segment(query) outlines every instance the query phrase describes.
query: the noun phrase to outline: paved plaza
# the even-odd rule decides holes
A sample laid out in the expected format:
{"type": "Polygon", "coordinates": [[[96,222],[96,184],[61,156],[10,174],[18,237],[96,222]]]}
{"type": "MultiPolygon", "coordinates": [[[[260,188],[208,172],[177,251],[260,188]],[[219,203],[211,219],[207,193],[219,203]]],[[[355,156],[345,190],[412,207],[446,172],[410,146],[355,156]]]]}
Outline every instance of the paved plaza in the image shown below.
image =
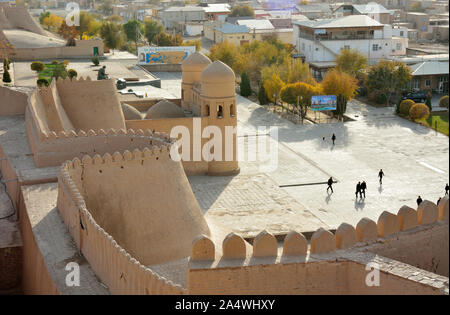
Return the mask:
{"type": "MultiPolygon", "coordinates": [[[[226,216],[220,206],[204,204],[203,199],[208,197],[196,192],[199,202],[204,209],[208,207],[207,216],[220,216],[223,223],[239,232],[250,235],[256,230],[264,228],[274,233],[284,233],[286,228],[303,228],[299,231],[314,231],[318,224],[330,228],[337,228],[343,221],[355,225],[361,218],[366,217],[376,220],[383,211],[396,213],[403,204],[416,208],[417,195],[434,202],[444,194],[444,187],[448,180],[449,146],[448,137],[394,115],[393,108],[375,108],[355,100],[349,102],[347,113],[354,121],[343,123],[312,125],[295,125],[268,112],[260,106],[238,96],[238,110],[239,128],[249,133],[260,125],[270,125],[279,127],[278,152],[278,167],[276,171],[263,174],[276,184],[271,187],[264,187],[263,191],[255,189],[248,190],[247,216],[244,220],[242,210],[232,206],[227,209],[226,216]],[[252,194],[271,196],[278,201],[283,195],[282,191],[289,193],[285,200],[295,199],[302,207],[297,209],[297,204],[292,203],[292,213],[288,211],[265,212],[265,206],[271,203],[260,196],[260,202],[253,202],[252,194]],[[365,180],[367,184],[366,199],[355,198],[356,182],[365,180]],[[325,183],[331,175],[338,182],[333,185],[334,193],[327,194],[325,183]],[[381,186],[378,182],[378,172],[381,167],[386,175],[381,186]],[[337,137],[336,145],[332,146],[331,137],[334,132],[337,137]],[[321,139],[325,133],[326,141],[321,139]],[[257,213],[261,208],[261,216],[257,213]]],[[[253,181],[258,168],[251,162],[240,163],[242,173],[237,177],[250,175],[249,182],[253,181]]],[[[225,193],[217,199],[240,198],[231,194],[225,193]]],[[[218,182],[216,178],[206,177],[204,181],[210,183],[218,182]]],[[[237,184],[235,189],[240,190],[244,186],[237,184]]]]}

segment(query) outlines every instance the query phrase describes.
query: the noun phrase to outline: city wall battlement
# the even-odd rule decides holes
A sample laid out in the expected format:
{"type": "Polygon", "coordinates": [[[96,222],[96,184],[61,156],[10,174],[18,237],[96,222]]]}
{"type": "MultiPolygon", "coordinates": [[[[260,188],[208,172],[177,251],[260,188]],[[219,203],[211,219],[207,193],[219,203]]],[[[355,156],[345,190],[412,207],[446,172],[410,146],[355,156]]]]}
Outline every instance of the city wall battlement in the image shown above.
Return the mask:
{"type": "Polygon", "coordinates": [[[188,288],[190,294],[263,294],[288,294],[359,293],[372,294],[386,292],[399,294],[412,293],[416,290],[406,284],[410,276],[418,270],[441,275],[441,287],[427,288],[442,294],[448,294],[448,246],[448,224],[449,200],[447,196],[441,199],[439,206],[429,201],[424,201],[417,210],[404,206],[395,214],[386,211],[381,214],[376,222],[367,218],[362,218],[355,227],[343,222],[334,233],[321,228],[314,232],[309,242],[302,233],[292,231],[285,238],[281,249],[274,235],[264,230],[254,238],[252,247],[246,246],[245,240],[237,234],[231,233],[222,241],[221,250],[209,237],[202,235],[198,236],[193,243],[189,265],[188,288]],[[375,261],[379,266],[382,275],[383,289],[362,286],[366,274],[365,265],[375,261]],[[393,270],[402,269],[407,272],[392,273],[392,265],[405,264],[393,270]],[[209,279],[208,283],[199,284],[200,279],[209,279]],[[422,250],[412,248],[418,245],[422,250]],[[310,281],[316,276],[315,282],[310,281]],[[411,268],[411,274],[406,270],[411,268]]]}
{"type": "Polygon", "coordinates": [[[127,129],[115,88],[111,80],[95,81],[95,90],[89,78],[76,80],[62,79],[54,80],[50,86],[37,89],[28,97],[28,105],[25,110],[26,124],[29,145],[32,151],[36,166],[43,167],[59,165],[65,161],[77,157],[81,158],[84,154],[103,154],[109,152],[132,150],[136,148],[142,149],[156,145],[161,145],[171,141],[168,135],[150,130],[139,130],[127,129]]]}
{"type": "MultiPolygon", "coordinates": [[[[144,150],[135,149],[133,152],[127,151],[123,153],[116,152],[112,155],[107,153],[102,156],[96,155],[92,157],[86,156],[81,159],[76,158],[63,164],[61,168],[61,174],[59,179],[58,208],[61,215],[77,245],[103,283],[108,287],[111,293],[116,294],[185,294],[187,290],[157,274],[145,265],[139,261],[114,238],[102,227],[96,221],[88,208],[86,200],[87,196],[83,189],[82,178],[76,177],[75,173],[85,172],[86,168],[98,166],[106,173],[106,168],[118,168],[134,161],[139,161],[139,163],[170,161],[168,146],[163,145],[154,149],[145,148],[144,150]]],[[[146,244],[152,248],[151,241],[146,244]]]]}

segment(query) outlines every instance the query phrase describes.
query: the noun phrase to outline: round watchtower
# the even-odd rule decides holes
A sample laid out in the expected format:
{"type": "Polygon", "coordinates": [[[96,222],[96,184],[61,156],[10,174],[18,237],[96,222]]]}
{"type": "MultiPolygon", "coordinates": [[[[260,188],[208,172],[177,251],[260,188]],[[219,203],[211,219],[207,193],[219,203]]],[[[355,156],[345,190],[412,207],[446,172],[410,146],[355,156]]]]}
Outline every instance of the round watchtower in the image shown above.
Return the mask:
{"type": "Polygon", "coordinates": [[[195,52],[188,57],[183,61],[181,66],[182,70],[182,91],[181,95],[182,101],[182,107],[185,109],[190,109],[190,104],[192,101],[192,90],[194,83],[200,81],[200,77],[202,72],[205,68],[211,64],[211,60],[207,57],[201,53],[195,52]]]}

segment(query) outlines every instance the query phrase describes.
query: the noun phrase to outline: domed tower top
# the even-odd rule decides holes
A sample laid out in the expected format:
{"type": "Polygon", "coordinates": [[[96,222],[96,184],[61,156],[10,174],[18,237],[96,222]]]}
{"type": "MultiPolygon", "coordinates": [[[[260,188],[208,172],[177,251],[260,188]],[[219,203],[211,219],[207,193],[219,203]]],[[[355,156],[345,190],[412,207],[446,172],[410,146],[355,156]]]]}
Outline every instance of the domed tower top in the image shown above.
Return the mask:
{"type": "Polygon", "coordinates": [[[175,104],[169,101],[165,100],[161,100],[156,104],[149,108],[146,114],[145,119],[153,119],[172,118],[176,118],[185,117],[183,109],[175,104]]]}
{"type": "Polygon", "coordinates": [[[216,61],[204,69],[201,75],[200,79],[202,86],[202,94],[206,96],[217,97],[229,97],[235,95],[235,75],[233,70],[227,65],[220,61],[216,61]]]}
{"type": "Polygon", "coordinates": [[[181,65],[182,71],[186,71],[199,72],[203,71],[210,63],[211,65],[211,60],[206,56],[198,52],[194,52],[183,61],[181,65]]]}

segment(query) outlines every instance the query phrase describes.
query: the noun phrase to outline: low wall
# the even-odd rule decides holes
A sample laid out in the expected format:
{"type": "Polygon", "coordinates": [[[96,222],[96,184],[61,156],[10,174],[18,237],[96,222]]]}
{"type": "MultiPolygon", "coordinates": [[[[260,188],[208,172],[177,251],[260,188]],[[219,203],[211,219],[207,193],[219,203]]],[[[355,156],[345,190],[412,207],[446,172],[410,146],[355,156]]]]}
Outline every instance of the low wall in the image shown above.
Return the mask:
{"type": "Polygon", "coordinates": [[[90,58],[94,57],[94,47],[98,47],[98,55],[99,57],[103,56],[103,44],[98,44],[97,42],[78,46],[44,47],[46,48],[15,48],[13,57],[11,59],[18,61],[30,61],[50,59],[77,58],[90,58]]]}
{"type": "Polygon", "coordinates": [[[22,115],[25,113],[25,109],[27,105],[29,91],[25,89],[19,88],[0,86],[0,116],[18,115],[22,115]]]}
{"type": "Polygon", "coordinates": [[[149,72],[180,72],[182,71],[181,66],[181,64],[149,64],[145,65],[140,65],[143,69],[149,72]]]}

